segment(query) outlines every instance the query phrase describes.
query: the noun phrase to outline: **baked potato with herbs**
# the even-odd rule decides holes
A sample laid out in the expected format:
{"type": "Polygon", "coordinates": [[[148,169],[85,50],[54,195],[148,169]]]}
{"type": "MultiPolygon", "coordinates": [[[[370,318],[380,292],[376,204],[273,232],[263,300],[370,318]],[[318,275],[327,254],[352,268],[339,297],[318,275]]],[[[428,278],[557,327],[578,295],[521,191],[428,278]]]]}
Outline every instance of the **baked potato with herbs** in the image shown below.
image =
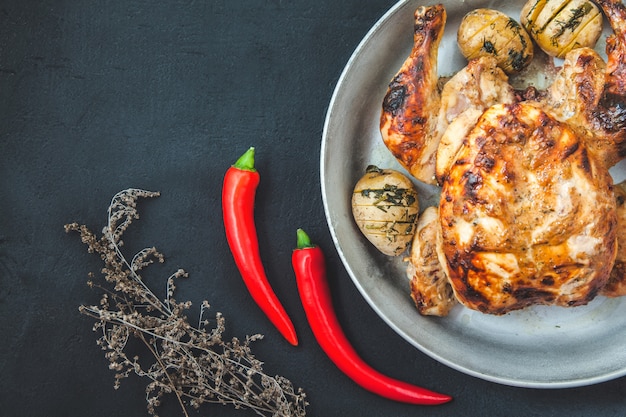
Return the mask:
{"type": "Polygon", "coordinates": [[[418,217],[419,209],[417,190],[409,178],[397,171],[389,169],[381,169],[373,165],[367,167],[365,175],[356,183],[352,196],[352,210],[355,221],[360,230],[364,235],[378,250],[387,255],[396,256],[404,252],[412,240],[415,232],[415,225],[418,217]]]}
{"type": "Polygon", "coordinates": [[[491,55],[497,59],[499,67],[508,74],[517,73],[527,67],[533,57],[534,52],[531,38],[524,28],[514,19],[499,11],[485,8],[480,8],[469,12],[463,18],[457,32],[457,43],[462,54],[469,60],[483,56],[491,55]]]}
{"type": "Polygon", "coordinates": [[[539,47],[549,55],[554,57],[563,58],[568,51],[580,47],[594,47],[601,34],[603,27],[603,17],[599,8],[589,0],[529,0],[522,9],[520,18],[522,26],[528,31],[539,47]]]}

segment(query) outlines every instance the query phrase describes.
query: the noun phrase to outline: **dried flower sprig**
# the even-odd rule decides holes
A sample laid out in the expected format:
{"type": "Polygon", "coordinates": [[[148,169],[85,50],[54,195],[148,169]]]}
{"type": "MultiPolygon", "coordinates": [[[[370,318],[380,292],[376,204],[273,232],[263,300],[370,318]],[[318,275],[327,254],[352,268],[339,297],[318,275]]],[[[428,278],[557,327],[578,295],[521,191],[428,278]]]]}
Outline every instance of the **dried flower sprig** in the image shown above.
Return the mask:
{"type": "Polygon", "coordinates": [[[153,247],[141,250],[129,262],[121,250],[123,234],[135,219],[139,218],[136,202],[141,198],[157,197],[159,193],[136,189],[125,189],[114,196],[108,209],[108,221],[99,238],[84,225],[74,223],[65,225],[66,232],[79,232],[90,253],[98,253],[104,262],[102,273],[105,283],[99,284],[89,281],[91,287],[104,290],[99,305],[80,305],[80,312],[96,319],[93,330],[102,333],[97,341],[109,362],[109,368],[116,371],[114,386],[118,388],[122,380],[132,374],[148,378],[146,389],[147,410],[150,415],[156,416],[156,410],[165,394],[173,393],[184,415],[188,416],[188,407],[197,408],[208,402],[232,405],[236,408],[248,408],[263,416],[305,416],[306,396],[302,389],[295,391],[291,382],[282,376],[271,377],[264,373],[261,362],[251,352],[251,343],[262,338],[260,334],[248,336],[242,341],[236,338],[224,342],[225,318],[218,312],[215,317],[214,328],[208,329],[209,321],[203,317],[210,304],[202,302],[198,327],[192,327],[185,314],[192,302],[177,302],[174,298],[176,280],[187,277],[187,273],[181,269],[173,273],[166,281],[166,298],[162,300],[153,293],[140,274],[143,269],[155,262],[164,263],[164,256],[153,247]],[[131,337],[139,340],[145,347],[150,360],[126,352],[131,337]]]}

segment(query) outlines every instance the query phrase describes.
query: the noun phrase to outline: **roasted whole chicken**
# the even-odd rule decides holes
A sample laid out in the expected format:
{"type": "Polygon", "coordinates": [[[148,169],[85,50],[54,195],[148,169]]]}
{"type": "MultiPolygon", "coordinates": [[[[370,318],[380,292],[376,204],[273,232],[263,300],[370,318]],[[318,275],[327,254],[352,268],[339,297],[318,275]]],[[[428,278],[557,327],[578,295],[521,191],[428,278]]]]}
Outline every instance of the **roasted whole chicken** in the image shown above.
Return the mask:
{"type": "Polygon", "coordinates": [[[428,211],[428,218],[418,225],[407,272],[411,282],[411,295],[422,314],[446,315],[454,302],[435,302],[449,299],[450,290],[463,306],[486,313],[499,315],[535,304],[574,306],[586,304],[599,294],[610,296],[626,295],[626,213],[624,201],[626,190],[615,186],[608,170],[626,156],[626,9],[620,0],[597,0],[613,30],[606,43],[607,62],[591,48],[578,48],[569,52],[552,85],[537,95],[516,94],[504,73],[489,59],[473,60],[441,87],[437,70],[437,54],[446,21],[446,10],[440,5],[418,8],[415,13],[414,44],[412,51],[390,84],[383,101],[380,126],[383,142],[400,163],[419,181],[440,185],[442,190],[439,207],[428,211]],[[437,254],[438,266],[432,256],[433,246],[437,254]],[[420,233],[432,240],[419,240],[420,233]]]}

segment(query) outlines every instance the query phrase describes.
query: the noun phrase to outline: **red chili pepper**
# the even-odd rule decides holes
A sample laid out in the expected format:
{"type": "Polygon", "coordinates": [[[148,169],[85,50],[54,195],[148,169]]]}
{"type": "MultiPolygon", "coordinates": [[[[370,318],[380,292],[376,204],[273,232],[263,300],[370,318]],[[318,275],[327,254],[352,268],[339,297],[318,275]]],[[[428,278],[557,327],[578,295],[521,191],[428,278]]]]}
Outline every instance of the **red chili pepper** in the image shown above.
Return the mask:
{"type": "Polygon", "coordinates": [[[252,147],[240,157],[235,164],[228,169],[225,175],[222,194],[222,205],[226,237],[236,264],[251,295],[258,305],[284,337],[295,347],[298,343],[298,339],[293,324],[269,283],[261,260],[258,241],[254,219],[254,205],[257,187],[261,177],[254,167],[254,148],[252,147]]]}
{"type": "Polygon", "coordinates": [[[302,303],[309,323],[313,333],[321,347],[338,368],[359,385],[372,392],[392,400],[413,404],[434,405],[445,403],[451,400],[450,396],[438,393],[391,378],[380,373],[371,367],[360,358],[346,337],[335,314],[332,303],[330,291],[326,277],[326,269],[324,256],[322,250],[318,246],[312,245],[308,236],[301,228],[297,230],[297,249],[293,251],[292,262],[302,303]]]}

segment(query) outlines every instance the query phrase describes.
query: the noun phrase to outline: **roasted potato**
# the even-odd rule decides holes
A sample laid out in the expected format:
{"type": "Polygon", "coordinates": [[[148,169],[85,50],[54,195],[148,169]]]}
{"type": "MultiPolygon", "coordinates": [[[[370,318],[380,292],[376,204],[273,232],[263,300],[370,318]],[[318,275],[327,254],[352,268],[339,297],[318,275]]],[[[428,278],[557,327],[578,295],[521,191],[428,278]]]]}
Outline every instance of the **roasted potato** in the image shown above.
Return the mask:
{"type": "Polygon", "coordinates": [[[594,47],[601,34],[603,27],[603,15],[597,6],[589,0],[529,0],[522,9],[520,19],[523,26],[530,34],[540,48],[551,56],[562,58],[572,49],[580,47],[594,47]]]}
{"type": "Polygon", "coordinates": [[[390,256],[397,256],[404,252],[412,240],[415,232],[415,226],[419,211],[419,205],[417,191],[411,180],[401,173],[390,169],[381,169],[372,165],[367,168],[365,175],[356,183],[352,196],[352,209],[354,218],[359,229],[370,242],[381,252],[390,256]]]}
{"type": "Polygon", "coordinates": [[[528,33],[516,20],[497,10],[483,8],[473,10],[465,15],[458,29],[457,36],[457,42],[462,54],[469,60],[482,56],[489,55],[496,57],[499,67],[508,74],[517,73],[524,69],[531,61],[534,53],[532,41],[528,33]]]}

